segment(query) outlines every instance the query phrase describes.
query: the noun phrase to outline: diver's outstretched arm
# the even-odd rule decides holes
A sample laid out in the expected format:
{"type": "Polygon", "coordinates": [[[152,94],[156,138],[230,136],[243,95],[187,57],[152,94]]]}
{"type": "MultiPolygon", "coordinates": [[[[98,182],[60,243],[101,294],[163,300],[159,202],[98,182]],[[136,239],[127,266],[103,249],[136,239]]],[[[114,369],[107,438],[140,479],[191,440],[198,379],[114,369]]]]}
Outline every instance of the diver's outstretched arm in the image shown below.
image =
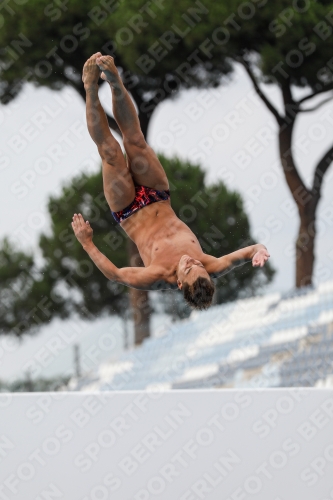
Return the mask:
{"type": "Polygon", "coordinates": [[[72,223],[72,227],[76,237],[93,262],[104,275],[108,279],[133,288],[148,290],[154,289],[154,284],[161,280],[164,270],[157,267],[159,266],[139,267],[132,267],[118,268],[103,254],[99,250],[94,244],[92,240],[93,235],[93,231],[88,221],[85,222],[81,214],[74,214],[72,223]]]}
{"type": "Polygon", "coordinates": [[[248,262],[252,262],[253,267],[263,267],[267,261],[270,256],[267,249],[264,245],[260,244],[256,244],[241,249],[216,259],[210,263],[208,272],[215,277],[220,276],[229,272],[236,267],[240,266],[248,262]]]}

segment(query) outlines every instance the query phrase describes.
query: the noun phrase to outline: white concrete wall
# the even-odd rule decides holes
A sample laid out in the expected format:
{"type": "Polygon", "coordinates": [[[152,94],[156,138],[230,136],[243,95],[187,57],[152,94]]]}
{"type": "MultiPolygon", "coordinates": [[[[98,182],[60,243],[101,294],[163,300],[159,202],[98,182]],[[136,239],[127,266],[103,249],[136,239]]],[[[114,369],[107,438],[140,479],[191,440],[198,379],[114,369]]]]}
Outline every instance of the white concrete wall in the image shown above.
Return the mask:
{"type": "Polygon", "coordinates": [[[0,500],[15,500],[150,500],[154,499],[169,500],[329,500],[333,499],[333,391],[313,389],[278,389],[274,390],[175,391],[164,393],[131,392],[113,393],[70,393],[0,394],[0,500]]]}

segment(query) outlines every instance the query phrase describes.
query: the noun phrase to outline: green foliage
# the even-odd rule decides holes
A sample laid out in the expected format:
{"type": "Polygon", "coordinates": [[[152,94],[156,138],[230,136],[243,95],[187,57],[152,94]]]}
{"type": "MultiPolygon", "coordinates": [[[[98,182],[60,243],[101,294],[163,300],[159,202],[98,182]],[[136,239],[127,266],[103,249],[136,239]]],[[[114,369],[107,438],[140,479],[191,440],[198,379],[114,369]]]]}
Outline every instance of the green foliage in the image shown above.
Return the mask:
{"type": "Polygon", "coordinates": [[[179,79],[177,68],[193,51],[193,44],[199,44],[208,20],[207,15],[200,16],[204,24],[195,21],[195,25],[171,53],[157,64],[149,74],[142,70],[137,60],[158,37],[173,24],[174,17],[181,29],[188,29],[188,25],[180,16],[191,11],[191,3],[182,0],[177,10],[165,4],[161,10],[153,2],[146,12],[138,13],[147,2],[143,1],[109,2],[98,4],[92,0],[83,1],[72,0],[68,5],[52,3],[47,0],[30,0],[19,5],[13,5],[15,16],[3,9],[4,25],[0,31],[0,46],[10,48],[0,51],[1,80],[0,97],[2,103],[8,103],[21,91],[26,81],[34,82],[37,86],[46,86],[58,91],[65,85],[73,86],[83,98],[85,96],[81,79],[82,67],[87,58],[97,51],[115,56],[116,63],[123,71],[123,78],[133,93],[141,115],[149,116],[160,101],[176,92],[179,87],[218,85],[221,73],[228,73],[231,69],[230,63],[220,56],[212,65],[208,57],[204,57],[205,69],[189,71],[187,77],[179,79]],[[135,28],[133,22],[138,16],[142,16],[144,27],[135,28]]]}
{"type": "MultiPolygon", "coordinates": [[[[121,4],[117,14],[122,21],[122,26],[130,27],[138,12],[142,18],[141,30],[132,30],[131,43],[128,45],[118,44],[117,53],[130,71],[141,76],[149,76],[151,82],[155,79],[160,88],[160,92],[167,96],[180,88],[216,86],[220,83],[221,75],[229,73],[232,69],[230,62],[226,58],[224,52],[219,51],[218,56],[212,60],[210,55],[200,50],[200,45],[206,38],[212,26],[210,13],[218,6],[218,16],[226,15],[228,11],[224,6],[224,2],[215,2],[211,0],[196,1],[186,0],[179,0],[176,5],[171,2],[151,2],[148,9],[143,7],[146,2],[139,0],[128,0],[121,4]]],[[[214,18],[214,25],[219,22],[220,18],[214,18]]]]}
{"type": "Polygon", "coordinates": [[[44,0],[32,0],[19,5],[13,5],[15,15],[2,11],[5,17],[4,25],[0,33],[0,46],[13,48],[11,52],[3,50],[0,57],[2,69],[1,78],[2,82],[1,89],[2,102],[7,103],[20,92],[26,80],[57,90],[69,84],[79,91],[83,90],[81,75],[83,65],[86,59],[96,52],[101,50],[110,40],[109,32],[114,32],[117,26],[117,19],[109,13],[106,21],[99,26],[94,20],[92,13],[97,4],[92,0],[85,1],[73,0],[68,4],[58,4],[44,0]],[[18,40],[22,47],[16,48],[18,40]]]}
{"type": "Polygon", "coordinates": [[[140,102],[150,102],[144,109],[153,109],[156,104],[182,87],[218,85],[223,75],[232,71],[232,61],[247,54],[259,55],[258,65],[267,81],[278,81],[282,86],[288,73],[293,84],[300,86],[310,85],[316,91],[319,85],[332,88],[332,72],[327,65],[331,58],[330,21],[326,18],[333,9],[333,2],[325,0],[291,4],[289,0],[270,2],[266,0],[245,3],[241,0],[227,0],[220,2],[209,0],[178,0],[176,8],[173,2],[151,2],[148,8],[146,0],[127,0],[123,2],[109,2],[109,8],[90,0],[83,2],[73,0],[68,4],[50,4],[49,0],[31,0],[19,5],[13,5],[14,15],[3,8],[3,26],[0,32],[0,46],[8,48],[0,52],[1,74],[0,96],[3,102],[8,102],[22,89],[23,83],[27,80],[56,89],[68,84],[74,87],[82,95],[81,69],[86,59],[93,53],[99,51],[115,55],[117,64],[124,68],[124,77],[132,88],[140,102]],[[276,68],[281,64],[282,71],[276,68]]]}
{"type": "Polygon", "coordinates": [[[18,250],[5,238],[0,246],[0,329],[5,333],[11,333],[19,336],[28,329],[32,330],[38,328],[41,324],[49,322],[52,316],[57,315],[63,317],[67,316],[65,305],[63,300],[59,294],[55,291],[53,297],[53,303],[50,311],[45,310],[45,298],[53,287],[53,281],[49,274],[43,274],[37,270],[34,260],[31,254],[26,254],[22,251],[18,250]]]}
{"type": "MultiPolygon", "coordinates": [[[[165,74],[182,76],[182,85],[186,87],[197,84],[196,78],[206,85],[219,82],[222,76],[232,70],[231,62],[247,55],[252,55],[267,82],[277,81],[282,87],[287,77],[293,85],[302,86],[310,85],[314,91],[323,88],[332,88],[333,81],[330,61],[332,57],[331,50],[332,33],[330,17],[333,7],[333,2],[324,0],[292,3],[288,0],[282,0],[278,2],[261,1],[245,2],[241,0],[225,0],[221,3],[210,0],[178,0],[176,9],[172,2],[164,2],[162,11],[157,4],[151,6],[155,16],[146,10],[142,13],[144,22],[148,25],[144,33],[133,33],[133,41],[130,46],[120,46],[118,51],[128,67],[131,71],[145,74],[149,67],[149,76],[163,79],[165,74]],[[170,48],[165,40],[171,40],[170,35],[174,35],[170,48]],[[177,34],[186,32],[185,37],[177,34]],[[142,59],[143,54],[147,56],[146,60],[142,59]],[[167,32],[169,37],[165,38],[167,32]]],[[[127,25],[143,4],[142,0],[127,0],[126,5],[119,13],[127,25]]]]}
{"type": "Polygon", "coordinates": [[[10,383],[5,383],[0,380],[0,393],[3,392],[44,392],[57,391],[66,386],[71,378],[70,376],[62,376],[51,378],[42,378],[32,379],[28,376],[27,378],[23,379],[18,379],[10,383]]]}
{"type": "Polygon", "coordinates": [[[97,51],[115,56],[116,63],[122,70],[123,79],[136,101],[142,128],[146,136],[150,117],[158,104],[165,99],[177,95],[181,88],[218,86],[224,76],[232,73],[235,61],[246,60],[257,68],[256,77],[267,82],[277,82],[282,88],[286,83],[302,87],[307,85],[317,92],[333,89],[331,44],[332,36],[329,15],[333,8],[333,2],[312,0],[302,3],[283,0],[278,2],[231,0],[220,2],[209,0],[178,0],[176,8],[173,2],[151,2],[147,4],[146,0],[132,0],[96,3],[92,0],[83,1],[73,0],[69,3],[51,3],[47,0],[30,0],[19,5],[14,3],[11,7],[15,14],[2,9],[3,25],[0,31],[0,63],[1,71],[0,102],[9,103],[22,89],[26,81],[57,90],[69,84],[85,99],[81,78],[82,68],[87,58],[97,51]]]}

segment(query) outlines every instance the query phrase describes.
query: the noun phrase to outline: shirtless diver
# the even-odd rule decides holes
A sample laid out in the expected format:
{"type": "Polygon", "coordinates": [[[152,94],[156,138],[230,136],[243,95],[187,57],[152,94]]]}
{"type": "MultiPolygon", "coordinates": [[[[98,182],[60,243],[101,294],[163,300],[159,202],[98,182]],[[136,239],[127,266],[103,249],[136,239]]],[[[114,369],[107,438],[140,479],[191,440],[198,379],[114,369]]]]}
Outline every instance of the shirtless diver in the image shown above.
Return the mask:
{"type": "Polygon", "coordinates": [[[169,185],[166,174],[154,151],[146,142],[140,127],[138,116],[130,96],[124,86],[112,57],[96,53],[89,58],[84,65],[82,78],[86,93],[86,113],[88,130],[97,147],[102,160],[103,184],[105,196],[115,219],[126,233],[136,244],[145,267],[132,267],[118,268],[104,255],[95,246],[92,239],[93,231],[88,221],[85,222],[81,214],[74,214],[72,226],[76,237],[95,264],[108,279],[134,288],[145,290],[175,288],[181,289],[188,304],[195,309],[205,309],[210,306],[215,288],[211,278],[224,274],[236,266],[251,260],[253,266],[263,266],[270,256],[264,245],[256,244],[217,258],[204,253],[197,238],[187,225],[178,218],[171,207],[169,185]],[[106,117],[98,96],[98,81],[100,76],[109,83],[112,91],[113,114],[122,134],[126,157],[110,131],[106,117]]]}

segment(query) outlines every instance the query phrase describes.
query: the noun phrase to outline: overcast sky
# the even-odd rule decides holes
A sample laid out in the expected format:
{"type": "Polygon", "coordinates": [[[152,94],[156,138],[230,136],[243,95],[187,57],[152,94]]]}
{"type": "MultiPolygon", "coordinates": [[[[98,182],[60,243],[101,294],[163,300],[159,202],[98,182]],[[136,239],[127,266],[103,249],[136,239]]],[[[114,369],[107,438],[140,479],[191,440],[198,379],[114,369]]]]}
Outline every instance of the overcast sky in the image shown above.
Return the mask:
{"type": "MultiPolygon", "coordinates": [[[[152,118],[148,138],[152,148],[169,156],[176,155],[202,164],[207,173],[207,183],[222,179],[228,187],[241,192],[250,221],[253,238],[269,247],[271,261],[277,272],[268,291],[284,291],[293,287],[295,277],[294,244],[297,232],[298,222],[295,206],[284,180],[279,162],[276,132],[277,128],[273,117],[253,91],[251,83],[241,67],[237,68],[231,79],[218,89],[184,91],[176,98],[159,105],[152,118]]],[[[27,248],[36,248],[39,234],[50,230],[46,207],[49,196],[60,192],[60,187],[79,172],[95,171],[100,167],[96,148],[86,129],[84,102],[73,90],[69,89],[57,93],[43,88],[36,89],[30,83],[11,105],[0,107],[1,134],[0,139],[0,200],[1,216],[0,237],[9,236],[21,246],[27,248]]],[[[301,115],[295,129],[294,148],[296,160],[306,184],[310,187],[315,163],[332,142],[333,104],[328,103],[315,112],[301,115]]],[[[318,233],[316,244],[315,284],[333,278],[333,222],[328,213],[333,204],[333,168],[331,167],[326,176],[318,212],[318,233]]],[[[10,362],[0,358],[0,378],[14,374],[13,355],[10,362]]],[[[281,98],[277,89],[272,86],[265,86],[264,91],[280,110],[281,98]]],[[[109,88],[105,87],[100,91],[102,102],[111,111],[109,88]]],[[[296,97],[307,94],[307,90],[295,89],[296,97]]],[[[15,364],[15,373],[19,373],[21,362],[15,364]]],[[[29,339],[22,346],[36,341],[29,339]]],[[[42,336],[47,334],[44,328],[42,336]]]]}

